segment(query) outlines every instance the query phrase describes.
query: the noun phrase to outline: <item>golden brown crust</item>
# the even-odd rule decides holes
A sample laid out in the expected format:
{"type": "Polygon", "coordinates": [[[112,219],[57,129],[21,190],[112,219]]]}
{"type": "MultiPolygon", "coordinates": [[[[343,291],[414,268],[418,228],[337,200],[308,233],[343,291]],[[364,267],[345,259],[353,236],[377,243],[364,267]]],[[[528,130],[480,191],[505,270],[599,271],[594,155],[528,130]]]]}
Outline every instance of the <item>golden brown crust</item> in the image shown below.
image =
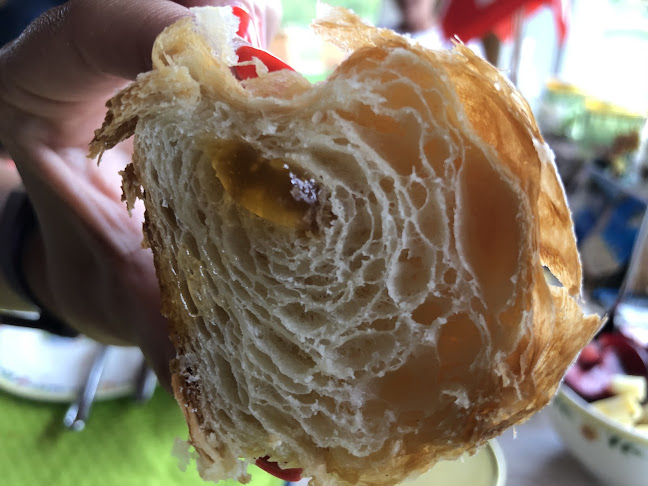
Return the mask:
{"type": "MultiPolygon", "coordinates": [[[[176,284],[164,270],[163,262],[165,258],[164,243],[156,230],[155,216],[147,209],[144,214],[143,233],[144,240],[155,250],[153,254],[155,266],[161,293],[161,312],[168,320],[172,344],[181,353],[185,346],[185,336],[182,316],[178,313],[176,303],[179,298],[176,284]]],[[[188,423],[190,436],[193,444],[199,446],[204,437],[199,425],[201,421],[198,409],[199,403],[195,397],[199,392],[194,385],[186,382],[180,375],[181,368],[175,359],[170,364],[174,394],[188,423]]],[[[146,195],[142,190],[142,183],[138,174],[137,151],[133,156],[133,163],[129,164],[122,174],[123,198],[130,210],[136,198],[146,200],[146,195]]],[[[97,146],[104,144],[108,147],[114,146],[121,138],[124,132],[116,129],[113,133],[102,138],[97,137],[97,146]]],[[[149,207],[153,206],[149,201],[149,207]]]]}
{"type": "Polygon", "coordinates": [[[107,102],[107,114],[101,128],[97,129],[94,137],[89,146],[88,157],[93,158],[100,157],[103,152],[112,148],[122,141],[134,135],[139,118],[154,112],[159,109],[172,103],[179,104],[195,99],[199,94],[199,88],[195,81],[189,74],[186,69],[176,69],[161,67],[153,71],[141,74],[135,82],[124,89],[107,102]],[[173,99],[169,100],[169,91],[168,87],[172,87],[173,99]]]}

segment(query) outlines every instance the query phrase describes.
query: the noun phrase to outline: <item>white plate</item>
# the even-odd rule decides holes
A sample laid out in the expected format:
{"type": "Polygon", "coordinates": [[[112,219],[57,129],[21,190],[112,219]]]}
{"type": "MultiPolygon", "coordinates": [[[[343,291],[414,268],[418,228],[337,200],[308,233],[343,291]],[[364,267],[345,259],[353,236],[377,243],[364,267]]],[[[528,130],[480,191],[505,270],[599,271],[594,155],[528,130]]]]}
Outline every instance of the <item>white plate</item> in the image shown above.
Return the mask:
{"type": "MultiPolygon", "coordinates": [[[[62,402],[73,401],[86,379],[88,371],[97,351],[98,343],[86,337],[68,338],[60,337],[38,330],[4,325],[0,325],[0,389],[19,396],[37,400],[62,402]]],[[[138,348],[110,346],[104,370],[95,399],[112,399],[132,393],[139,369],[143,361],[142,353],[138,348]]]]}
{"type": "MultiPolygon", "coordinates": [[[[414,479],[405,481],[398,486],[504,486],[506,481],[506,466],[502,450],[495,440],[491,440],[473,456],[465,455],[454,461],[443,461],[436,464],[427,472],[414,479]]],[[[287,483],[288,486],[305,486],[309,483],[307,478],[294,483],[287,483]]]]}

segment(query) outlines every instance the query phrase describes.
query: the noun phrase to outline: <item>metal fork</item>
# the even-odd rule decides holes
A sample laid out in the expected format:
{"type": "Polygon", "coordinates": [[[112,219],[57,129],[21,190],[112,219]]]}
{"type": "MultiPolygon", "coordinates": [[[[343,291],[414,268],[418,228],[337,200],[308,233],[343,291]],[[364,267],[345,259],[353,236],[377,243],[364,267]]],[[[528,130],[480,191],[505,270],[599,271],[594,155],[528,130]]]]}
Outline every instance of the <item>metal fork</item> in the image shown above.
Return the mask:
{"type": "Polygon", "coordinates": [[[75,401],[71,404],[66,413],[63,420],[64,426],[68,429],[75,431],[80,431],[84,429],[91,408],[94,401],[98,386],[105,367],[109,346],[104,344],[97,344],[97,351],[84,384],[79,393],[75,401]]]}
{"type": "Polygon", "coordinates": [[[157,383],[157,378],[154,371],[149,367],[145,359],[144,359],[138,373],[134,396],[134,400],[138,403],[145,403],[153,396],[157,383]]]}

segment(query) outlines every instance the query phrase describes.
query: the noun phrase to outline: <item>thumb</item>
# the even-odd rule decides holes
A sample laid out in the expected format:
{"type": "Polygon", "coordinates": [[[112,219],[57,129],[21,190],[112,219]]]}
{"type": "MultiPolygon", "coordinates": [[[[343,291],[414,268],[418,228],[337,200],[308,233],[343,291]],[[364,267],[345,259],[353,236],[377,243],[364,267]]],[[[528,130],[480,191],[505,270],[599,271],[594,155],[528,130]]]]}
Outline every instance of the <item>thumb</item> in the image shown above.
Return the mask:
{"type": "Polygon", "coordinates": [[[30,25],[20,37],[0,51],[0,71],[7,97],[20,104],[13,96],[21,96],[20,91],[62,102],[83,101],[115,84],[118,79],[133,79],[137,74],[150,68],[151,49],[156,36],[167,26],[182,17],[190,15],[189,9],[174,2],[162,0],[117,0],[102,2],[83,0],[72,0],[59,7],[49,10],[30,25]]]}

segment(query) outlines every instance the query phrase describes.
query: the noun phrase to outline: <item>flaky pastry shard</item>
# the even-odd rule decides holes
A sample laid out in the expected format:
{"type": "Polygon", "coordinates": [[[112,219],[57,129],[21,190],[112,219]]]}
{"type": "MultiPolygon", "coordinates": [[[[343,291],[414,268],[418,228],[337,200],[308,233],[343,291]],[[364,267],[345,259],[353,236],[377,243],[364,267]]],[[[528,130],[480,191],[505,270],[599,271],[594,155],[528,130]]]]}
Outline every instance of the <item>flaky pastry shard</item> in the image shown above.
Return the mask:
{"type": "Polygon", "coordinates": [[[145,236],[152,249],[163,298],[163,314],[168,317],[178,355],[172,367],[174,391],[187,420],[203,478],[247,480],[247,464],[264,455],[286,468],[301,468],[314,485],[392,485],[428,469],[434,462],[474,451],[508,427],[521,422],[548,403],[567,368],[601,324],[597,316],[584,316],[580,306],[581,270],[570,215],[551,152],[543,140],[527,103],[504,76],[461,44],[450,51],[430,51],[393,32],[368,26],[344,9],[333,8],[313,25],[320,35],[350,53],[326,82],[312,85],[292,70],[269,73],[241,84],[232,73],[231,40],[236,36],[229,9],[202,10],[166,29],[154,43],[153,68],[109,101],[107,118],[90,148],[93,157],[135,134],[135,155],[124,176],[125,199],[143,198],[146,208],[145,236]],[[559,287],[547,284],[545,267],[562,283],[559,287]]]}

